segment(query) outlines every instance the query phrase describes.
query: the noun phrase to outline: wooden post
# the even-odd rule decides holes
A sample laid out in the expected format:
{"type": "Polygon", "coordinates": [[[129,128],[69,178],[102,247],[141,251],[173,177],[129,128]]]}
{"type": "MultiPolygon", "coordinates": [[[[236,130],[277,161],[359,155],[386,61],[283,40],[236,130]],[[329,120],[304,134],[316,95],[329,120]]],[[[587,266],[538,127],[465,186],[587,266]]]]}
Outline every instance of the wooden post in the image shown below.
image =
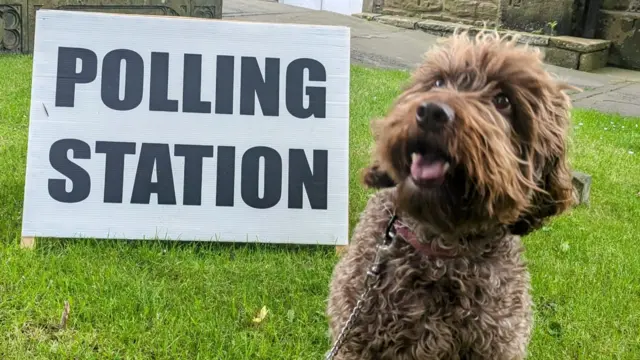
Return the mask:
{"type": "Polygon", "coordinates": [[[20,248],[27,249],[34,249],[36,244],[35,237],[22,237],[21,239],[20,248]]]}

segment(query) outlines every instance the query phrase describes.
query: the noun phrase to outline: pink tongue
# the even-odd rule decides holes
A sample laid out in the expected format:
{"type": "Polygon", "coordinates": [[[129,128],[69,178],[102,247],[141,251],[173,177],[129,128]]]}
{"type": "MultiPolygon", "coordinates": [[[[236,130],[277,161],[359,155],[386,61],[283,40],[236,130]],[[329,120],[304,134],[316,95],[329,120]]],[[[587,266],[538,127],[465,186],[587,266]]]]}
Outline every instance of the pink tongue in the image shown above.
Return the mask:
{"type": "Polygon", "coordinates": [[[413,160],[411,164],[411,176],[416,180],[422,181],[426,181],[441,178],[445,173],[445,163],[442,161],[436,161],[430,162],[426,160],[420,155],[414,155],[413,160]]]}

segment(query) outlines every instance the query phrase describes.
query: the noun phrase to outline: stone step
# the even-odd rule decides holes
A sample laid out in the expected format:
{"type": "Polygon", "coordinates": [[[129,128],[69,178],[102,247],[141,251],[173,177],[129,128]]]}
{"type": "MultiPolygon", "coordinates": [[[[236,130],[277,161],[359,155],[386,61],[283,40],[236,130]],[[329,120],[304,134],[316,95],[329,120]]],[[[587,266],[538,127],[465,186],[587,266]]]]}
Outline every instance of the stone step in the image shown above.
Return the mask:
{"type": "MultiPolygon", "coordinates": [[[[588,39],[566,36],[552,36],[505,30],[497,30],[502,35],[509,35],[518,36],[518,42],[539,48],[545,56],[545,62],[552,65],[584,71],[592,71],[606,66],[611,45],[611,40],[588,39]]],[[[367,13],[361,13],[354,16],[370,21],[374,21],[402,28],[423,31],[430,34],[444,37],[449,36],[456,31],[468,31],[471,35],[481,31],[482,27],[435,20],[427,20],[413,17],[367,13]]]]}

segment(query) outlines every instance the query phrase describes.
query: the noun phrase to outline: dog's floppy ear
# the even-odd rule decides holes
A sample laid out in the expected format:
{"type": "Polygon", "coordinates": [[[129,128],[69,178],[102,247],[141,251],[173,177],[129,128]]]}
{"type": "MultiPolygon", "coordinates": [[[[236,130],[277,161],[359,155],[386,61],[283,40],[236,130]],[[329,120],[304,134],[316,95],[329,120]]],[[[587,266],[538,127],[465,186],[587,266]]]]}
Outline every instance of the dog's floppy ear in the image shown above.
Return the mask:
{"type": "Polygon", "coordinates": [[[540,189],[535,190],[530,206],[511,227],[511,232],[518,235],[525,235],[541,227],[548,218],[562,213],[569,209],[575,202],[572,180],[572,174],[567,157],[568,133],[570,121],[570,101],[568,96],[562,91],[573,87],[560,83],[557,88],[557,92],[550,101],[551,109],[546,115],[546,121],[540,121],[541,128],[538,128],[538,141],[541,141],[537,150],[532,149],[533,161],[537,163],[537,175],[535,181],[540,189]]]}
{"type": "Polygon", "coordinates": [[[370,166],[363,169],[361,175],[362,180],[363,184],[369,188],[379,189],[384,188],[394,187],[396,185],[393,179],[389,175],[389,174],[381,169],[378,164],[375,163],[370,166]]]}
{"type": "Polygon", "coordinates": [[[386,120],[383,118],[373,118],[369,124],[371,133],[375,144],[373,150],[372,163],[361,171],[361,180],[364,185],[369,188],[378,189],[394,187],[396,184],[392,177],[382,167],[376,153],[378,144],[376,143],[379,139],[379,124],[386,120]]]}
{"type": "Polygon", "coordinates": [[[513,234],[524,236],[541,227],[547,219],[553,216],[558,215],[569,209],[573,204],[575,200],[573,192],[572,179],[572,175],[564,156],[548,159],[547,164],[541,178],[541,185],[543,192],[536,192],[532,200],[532,206],[510,227],[513,234]]]}

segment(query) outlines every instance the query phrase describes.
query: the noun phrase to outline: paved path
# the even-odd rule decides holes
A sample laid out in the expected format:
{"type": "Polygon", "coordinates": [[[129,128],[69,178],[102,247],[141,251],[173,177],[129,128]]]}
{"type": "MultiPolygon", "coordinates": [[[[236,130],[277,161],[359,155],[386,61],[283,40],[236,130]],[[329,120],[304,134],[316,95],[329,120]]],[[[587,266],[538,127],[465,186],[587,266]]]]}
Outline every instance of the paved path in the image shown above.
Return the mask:
{"type": "MultiPolygon", "coordinates": [[[[439,37],[419,31],[409,30],[330,12],[313,10],[280,4],[272,0],[223,0],[223,17],[230,20],[277,23],[288,23],[347,26],[351,28],[351,57],[354,64],[384,68],[412,70],[420,62],[425,51],[435,44],[439,37]]],[[[608,112],[615,112],[629,116],[640,116],[640,72],[608,68],[603,69],[597,73],[589,73],[547,65],[550,71],[571,84],[583,88],[584,92],[572,95],[575,107],[590,108],[608,112]]]]}

